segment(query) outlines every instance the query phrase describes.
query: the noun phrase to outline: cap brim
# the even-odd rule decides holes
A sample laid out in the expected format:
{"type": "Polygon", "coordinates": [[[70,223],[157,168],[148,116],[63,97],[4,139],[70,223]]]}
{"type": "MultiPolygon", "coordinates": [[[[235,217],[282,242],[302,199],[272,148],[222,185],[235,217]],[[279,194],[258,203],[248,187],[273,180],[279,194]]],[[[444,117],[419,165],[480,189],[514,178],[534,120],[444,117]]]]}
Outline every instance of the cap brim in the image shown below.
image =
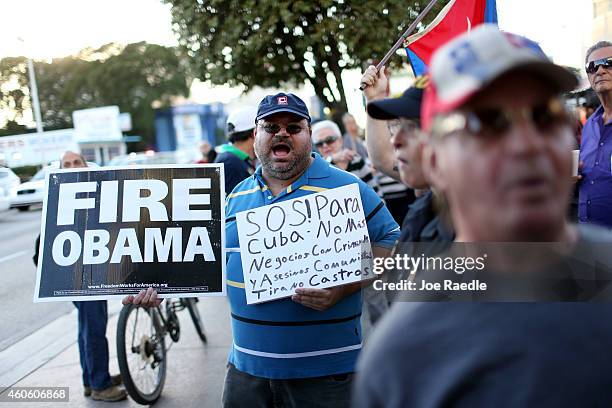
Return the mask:
{"type": "Polygon", "coordinates": [[[411,98],[403,97],[397,98],[389,98],[368,103],[367,108],[367,112],[372,118],[380,120],[390,120],[399,118],[414,119],[418,119],[420,116],[420,110],[421,108],[420,103],[411,98]]]}
{"type": "Polygon", "coordinates": [[[558,92],[563,93],[572,91],[578,86],[579,82],[577,77],[572,72],[567,69],[555,64],[546,62],[534,62],[520,65],[508,69],[505,73],[517,71],[523,71],[532,72],[539,75],[539,76],[548,83],[558,92]]]}
{"type": "Polygon", "coordinates": [[[510,66],[502,70],[482,83],[478,89],[467,93],[452,101],[447,102],[443,102],[437,97],[434,85],[428,94],[426,103],[424,99],[423,113],[421,112],[422,123],[425,129],[428,130],[433,116],[450,112],[469,102],[474,97],[486,91],[491,84],[501,77],[507,74],[517,72],[525,72],[535,74],[546,83],[550,85],[555,92],[562,93],[569,92],[575,89],[579,83],[578,78],[570,71],[562,67],[549,62],[539,61],[530,61],[510,66]]]}
{"type": "Polygon", "coordinates": [[[278,108],[274,110],[265,113],[261,115],[256,117],[256,121],[272,115],[278,113],[286,112],[291,113],[308,120],[308,121],[312,121],[311,120],[310,116],[304,114],[296,110],[286,107],[282,108],[278,108]]]}

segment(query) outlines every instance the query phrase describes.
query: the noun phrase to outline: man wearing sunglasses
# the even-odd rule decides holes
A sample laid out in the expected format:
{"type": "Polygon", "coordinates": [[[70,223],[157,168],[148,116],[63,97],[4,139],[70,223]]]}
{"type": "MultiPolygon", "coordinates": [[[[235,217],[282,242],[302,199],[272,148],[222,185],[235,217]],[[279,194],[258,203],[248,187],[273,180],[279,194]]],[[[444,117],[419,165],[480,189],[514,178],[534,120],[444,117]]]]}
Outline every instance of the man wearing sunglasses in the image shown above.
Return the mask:
{"type": "Polygon", "coordinates": [[[597,43],[587,51],[585,69],[592,88],[599,98],[601,105],[589,118],[585,124],[583,130],[580,153],[581,171],[581,178],[579,182],[579,201],[578,214],[580,223],[593,223],[612,228],[612,42],[603,41],[597,43]]]}
{"type": "MultiPolygon", "coordinates": [[[[572,123],[558,94],[574,89],[578,81],[572,73],[550,62],[536,43],[523,37],[500,32],[495,25],[484,24],[454,39],[434,53],[430,67],[432,85],[425,92],[421,116],[423,128],[431,133],[431,143],[425,148],[425,170],[432,183],[447,199],[456,232],[456,242],[525,243],[558,242],[568,249],[595,242],[612,242],[609,232],[589,226],[577,228],[565,220],[570,193],[572,123]]],[[[383,319],[360,357],[354,400],[356,407],[425,407],[464,406],[469,407],[514,406],[560,407],[610,405],[609,367],[612,359],[602,360],[599,351],[612,341],[612,330],[607,323],[612,316],[610,304],[466,302],[452,304],[433,302],[420,303],[398,302],[383,319]]],[[[525,254],[515,253],[503,267],[509,277],[518,277],[526,271],[517,265],[525,254]]]]}
{"type": "MultiPolygon", "coordinates": [[[[230,303],[233,338],[223,396],[223,407],[350,407],[350,388],[357,357],[362,345],[361,315],[362,307],[361,284],[357,283],[325,289],[298,288],[293,296],[260,304],[246,304],[245,279],[243,273],[236,219],[236,213],[274,204],[350,184],[358,185],[364,213],[374,256],[387,256],[399,234],[399,228],[379,196],[363,182],[352,175],[331,165],[312,151],[310,117],[305,102],[289,92],[266,96],[261,102],[256,115],[255,152],[261,164],[253,175],[243,181],[228,195],[226,209],[227,291],[230,303]]],[[[137,296],[128,296],[123,301],[150,306],[160,302],[155,291],[151,288],[137,296]]]]}
{"type": "Polygon", "coordinates": [[[371,242],[375,254],[387,254],[399,234],[399,228],[377,194],[359,179],[332,166],[318,155],[311,153],[312,148],[310,118],[307,107],[301,99],[292,94],[281,93],[265,97],[259,106],[256,118],[255,152],[261,163],[255,174],[238,185],[227,200],[226,246],[228,250],[228,296],[231,304],[234,341],[230,355],[223,400],[225,407],[241,407],[245,405],[260,407],[275,405],[290,407],[348,407],[355,361],[361,347],[361,333],[360,318],[362,303],[359,283],[327,289],[298,288],[292,297],[256,305],[246,305],[243,273],[240,253],[231,249],[239,247],[235,215],[239,212],[296,198],[353,183],[358,183],[371,242]]]}
{"type": "Polygon", "coordinates": [[[322,157],[340,169],[350,172],[356,176],[378,193],[380,189],[371,167],[363,156],[343,147],[342,134],[339,128],[333,121],[327,120],[316,122],[312,127],[312,139],[315,147],[322,157]]]}

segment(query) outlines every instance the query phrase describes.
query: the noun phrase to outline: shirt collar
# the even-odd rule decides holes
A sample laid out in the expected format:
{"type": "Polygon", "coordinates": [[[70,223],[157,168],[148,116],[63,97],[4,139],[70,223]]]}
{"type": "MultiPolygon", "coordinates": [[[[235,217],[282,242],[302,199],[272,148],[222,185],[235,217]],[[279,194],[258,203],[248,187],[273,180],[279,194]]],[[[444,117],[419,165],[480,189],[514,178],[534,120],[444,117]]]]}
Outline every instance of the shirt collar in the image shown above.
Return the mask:
{"type": "MultiPolygon", "coordinates": [[[[603,116],[604,112],[603,105],[600,105],[594,112],[588,120],[592,120],[592,123],[601,126],[605,125],[607,124],[603,123],[603,116]]],[[[612,124],[610,121],[607,125],[608,125],[612,124]]]]}

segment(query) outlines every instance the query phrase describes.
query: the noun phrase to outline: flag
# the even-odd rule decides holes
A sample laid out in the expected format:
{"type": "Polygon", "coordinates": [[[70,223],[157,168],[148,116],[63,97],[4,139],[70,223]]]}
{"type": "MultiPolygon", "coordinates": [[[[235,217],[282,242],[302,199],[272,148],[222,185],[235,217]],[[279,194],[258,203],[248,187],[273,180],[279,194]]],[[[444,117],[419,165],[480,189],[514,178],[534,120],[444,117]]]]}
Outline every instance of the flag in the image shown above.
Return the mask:
{"type": "Polygon", "coordinates": [[[405,40],[404,45],[415,75],[418,76],[424,73],[434,51],[451,39],[476,26],[483,23],[497,23],[496,0],[451,0],[442,10],[426,29],[409,37],[405,40]]]}

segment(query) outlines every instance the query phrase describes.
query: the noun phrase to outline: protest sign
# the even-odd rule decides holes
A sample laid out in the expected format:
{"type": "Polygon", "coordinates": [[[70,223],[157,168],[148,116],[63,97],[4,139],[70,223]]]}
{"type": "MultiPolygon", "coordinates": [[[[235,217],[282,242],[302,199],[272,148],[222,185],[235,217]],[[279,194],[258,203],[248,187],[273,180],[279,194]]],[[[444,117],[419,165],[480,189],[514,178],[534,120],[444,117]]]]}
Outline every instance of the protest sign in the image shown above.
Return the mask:
{"type": "Polygon", "coordinates": [[[295,293],[295,288],[327,288],[355,282],[373,277],[371,265],[372,256],[369,237],[358,185],[349,185],[238,213],[236,216],[247,303],[252,304],[288,297],[295,293]]]}
{"type": "Polygon", "coordinates": [[[225,294],[225,231],[223,166],[215,164],[200,165],[164,165],[123,168],[73,169],[51,172],[47,177],[47,196],[43,206],[43,220],[35,295],[34,301],[96,300],[135,294],[150,286],[156,289],[161,297],[183,297],[225,294]]]}

